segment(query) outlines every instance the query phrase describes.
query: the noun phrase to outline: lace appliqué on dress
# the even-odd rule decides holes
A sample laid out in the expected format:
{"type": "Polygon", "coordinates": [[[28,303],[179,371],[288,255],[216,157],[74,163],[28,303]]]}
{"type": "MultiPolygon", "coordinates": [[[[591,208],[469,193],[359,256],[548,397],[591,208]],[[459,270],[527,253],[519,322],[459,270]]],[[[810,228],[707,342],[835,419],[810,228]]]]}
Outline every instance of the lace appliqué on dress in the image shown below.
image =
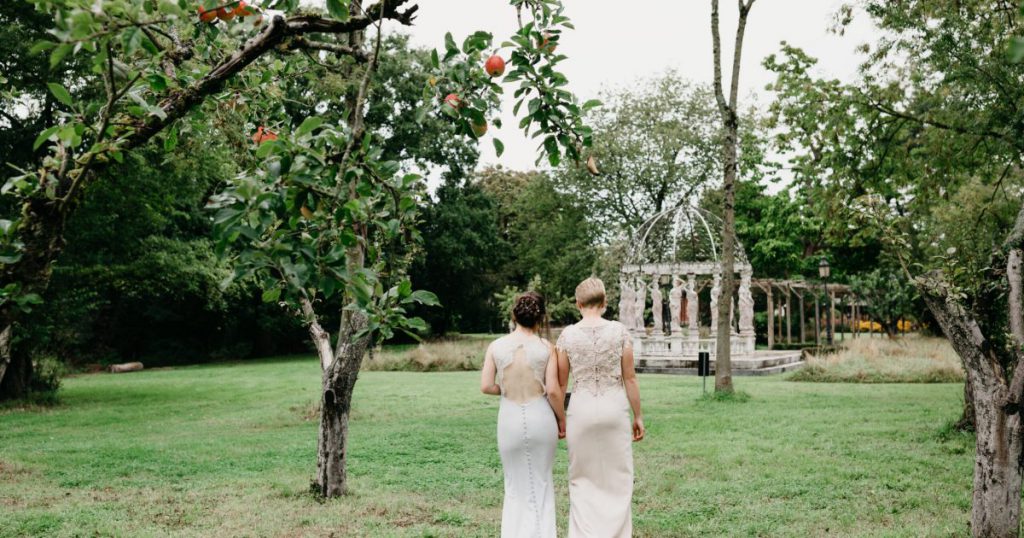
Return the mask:
{"type": "Polygon", "coordinates": [[[515,359],[517,350],[521,348],[525,351],[525,358],[537,382],[544,388],[547,364],[550,357],[550,347],[546,340],[526,341],[518,341],[506,336],[496,340],[493,354],[496,367],[496,383],[504,394],[505,388],[503,383],[505,370],[515,359]]]}
{"type": "Polygon", "coordinates": [[[570,370],[574,379],[574,390],[584,390],[596,396],[603,394],[606,390],[622,387],[621,366],[622,351],[633,344],[627,328],[619,322],[610,322],[592,327],[573,325],[566,328],[558,338],[556,346],[568,355],[570,370]]]}

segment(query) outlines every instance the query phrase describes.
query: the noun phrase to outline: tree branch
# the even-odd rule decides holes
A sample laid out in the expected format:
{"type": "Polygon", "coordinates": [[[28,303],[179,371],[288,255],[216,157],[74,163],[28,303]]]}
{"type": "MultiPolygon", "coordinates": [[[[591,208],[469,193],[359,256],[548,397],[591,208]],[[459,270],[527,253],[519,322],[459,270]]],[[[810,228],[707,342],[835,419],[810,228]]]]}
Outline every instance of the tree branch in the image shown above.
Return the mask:
{"type": "Polygon", "coordinates": [[[755,0],[750,0],[745,3],[741,0],[739,0],[739,19],[735,43],[732,71],[732,77],[730,83],[730,92],[729,107],[733,114],[736,114],[738,94],[738,84],[741,64],[742,50],[746,25],[748,18],[749,12],[755,0]]]}
{"type": "Polygon", "coordinates": [[[308,329],[319,355],[322,371],[327,371],[331,366],[334,361],[334,357],[330,341],[330,336],[320,325],[311,301],[304,295],[300,299],[300,303],[304,319],[308,325],[308,329]]]}
{"type": "Polygon", "coordinates": [[[712,9],[711,16],[711,25],[713,44],[713,69],[714,67],[713,83],[716,100],[720,110],[723,115],[727,114],[729,106],[725,99],[722,83],[721,54],[721,43],[719,25],[719,0],[711,0],[712,9]]]}
{"type": "Polygon", "coordinates": [[[364,63],[370,60],[370,56],[365,51],[342,44],[317,41],[313,41],[301,36],[299,36],[291,40],[291,47],[309,50],[315,50],[331,52],[343,56],[349,56],[359,62],[364,63]]]}
{"type": "Polygon", "coordinates": [[[912,121],[921,124],[966,135],[991,138],[1003,141],[1015,146],[1019,144],[1020,142],[1002,133],[988,129],[977,131],[960,126],[951,124],[937,120],[915,116],[907,112],[898,110],[866,97],[862,104],[885,114],[895,117],[912,121]]]}

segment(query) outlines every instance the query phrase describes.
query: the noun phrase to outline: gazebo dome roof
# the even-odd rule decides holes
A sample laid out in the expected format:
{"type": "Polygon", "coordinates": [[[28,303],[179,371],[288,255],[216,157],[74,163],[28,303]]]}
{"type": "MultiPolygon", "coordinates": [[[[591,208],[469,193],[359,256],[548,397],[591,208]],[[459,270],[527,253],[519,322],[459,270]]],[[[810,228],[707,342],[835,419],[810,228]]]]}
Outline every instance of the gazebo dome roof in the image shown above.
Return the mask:
{"type": "MultiPolygon", "coordinates": [[[[721,240],[723,228],[723,221],[708,210],[688,205],[682,205],[659,212],[640,225],[634,234],[625,259],[624,270],[635,269],[641,270],[646,267],[672,265],[693,264],[717,266],[721,260],[721,240]]],[[[749,262],[742,246],[737,239],[734,243],[735,262],[736,268],[749,267],[749,262]]]]}

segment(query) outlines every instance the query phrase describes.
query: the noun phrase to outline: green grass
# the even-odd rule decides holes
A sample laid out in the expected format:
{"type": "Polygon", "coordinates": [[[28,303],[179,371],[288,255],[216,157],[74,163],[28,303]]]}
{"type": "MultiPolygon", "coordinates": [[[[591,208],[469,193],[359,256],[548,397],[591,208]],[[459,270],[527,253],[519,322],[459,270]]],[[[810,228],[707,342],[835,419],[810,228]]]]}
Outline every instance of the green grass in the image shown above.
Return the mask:
{"type": "MultiPolygon", "coordinates": [[[[502,490],[501,468],[495,441],[497,399],[479,394],[476,373],[363,372],[357,387],[351,434],[351,497],[321,503],[306,493],[315,463],[316,422],[307,418],[317,396],[318,366],[313,359],[287,359],[176,368],[117,375],[99,374],[66,379],[59,407],[0,411],[0,536],[498,536],[502,490]]],[[[945,427],[960,412],[960,384],[896,385],[790,383],[780,378],[735,379],[749,401],[701,399],[699,378],[644,375],[640,378],[649,437],[636,446],[635,536],[962,536],[967,532],[974,441],[945,427]]],[[[566,524],[565,447],[560,446],[556,468],[560,525],[566,524]]]]}

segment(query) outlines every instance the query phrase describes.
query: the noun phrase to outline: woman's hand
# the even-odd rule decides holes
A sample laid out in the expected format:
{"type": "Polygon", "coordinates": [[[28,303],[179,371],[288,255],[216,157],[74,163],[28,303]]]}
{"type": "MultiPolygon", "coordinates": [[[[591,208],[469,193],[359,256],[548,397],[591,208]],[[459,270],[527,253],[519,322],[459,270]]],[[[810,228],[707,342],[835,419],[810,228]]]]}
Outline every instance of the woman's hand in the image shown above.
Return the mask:
{"type": "Polygon", "coordinates": [[[640,441],[644,438],[645,434],[645,428],[642,416],[635,416],[632,427],[633,435],[633,441],[636,442],[640,441]]]}
{"type": "Polygon", "coordinates": [[[565,439],[566,435],[566,421],[564,417],[558,419],[558,439],[565,439]]]}

